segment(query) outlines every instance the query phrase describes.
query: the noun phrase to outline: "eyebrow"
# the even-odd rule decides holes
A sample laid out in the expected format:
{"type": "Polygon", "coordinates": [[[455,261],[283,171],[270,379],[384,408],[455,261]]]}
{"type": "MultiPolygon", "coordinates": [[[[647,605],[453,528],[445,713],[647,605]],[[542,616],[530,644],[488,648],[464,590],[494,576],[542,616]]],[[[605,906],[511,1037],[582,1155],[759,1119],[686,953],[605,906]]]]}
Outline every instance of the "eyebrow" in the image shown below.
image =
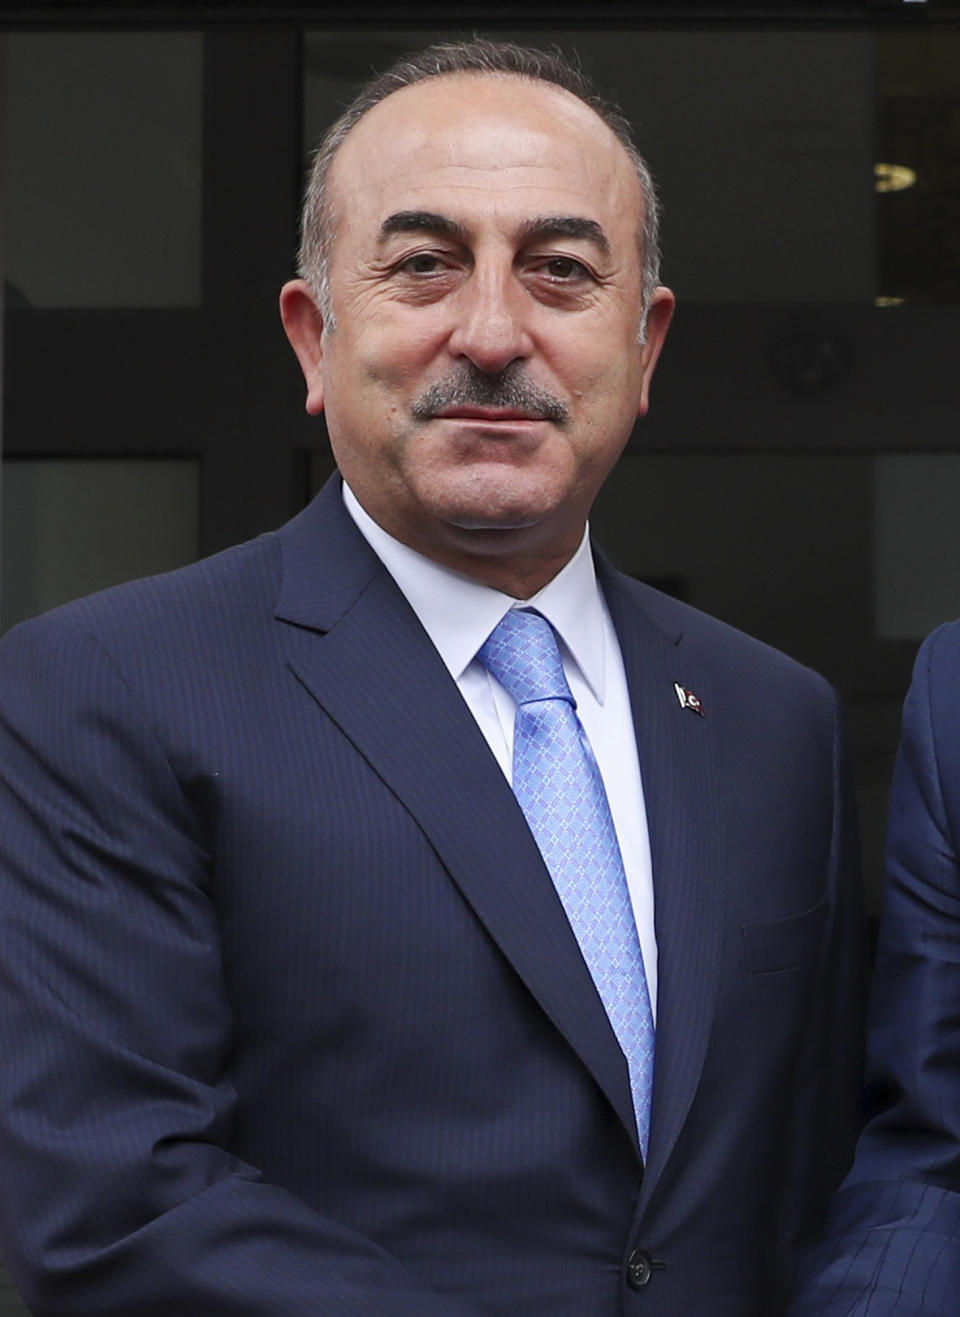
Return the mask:
{"type": "Polygon", "coordinates": [[[465,226],[446,216],[433,212],[414,210],[394,212],[383,221],[380,231],[381,240],[395,234],[423,232],[438,234],[462,240],[466,235],[465,226]]]}
{"type": "MultiPolygon", "coordinates": [[[[550,215],[537,217],[524,221],[520,228],[520,236],[527,242],[563,237],[585,240],[592,243],[605,255],[609,254],[610,244],[600,223],[586,217],[571,215],[550,215]]],[[[467,235],[466,226],[451,218],[435,212],[415,210],[394,212],[383,221],[380,231],[381,241],[394,234],[415,233],[433,233],[464,241],[467,235]]]]}
{"type": "Polygon", "coordinates": [[[600,224],[594,220],[580,216],[557,215],[537,217],[524,222],[521,228],[521,234],[527,240],[546,240],[559,237],[581,239],[591,242],[606,256],[610,251],[610,244],[600,224]]]}

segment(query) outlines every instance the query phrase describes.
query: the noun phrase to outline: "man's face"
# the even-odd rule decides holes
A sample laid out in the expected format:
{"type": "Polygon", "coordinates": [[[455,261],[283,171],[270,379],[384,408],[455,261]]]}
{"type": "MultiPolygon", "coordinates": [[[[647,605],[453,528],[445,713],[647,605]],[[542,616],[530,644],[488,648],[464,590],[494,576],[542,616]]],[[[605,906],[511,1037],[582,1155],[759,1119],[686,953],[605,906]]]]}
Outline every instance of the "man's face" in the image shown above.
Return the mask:
{"type": "Polygon", "coordinates": [[[285,323],[307,379],[309,411],[324,411],[338,466],[366,510],[392,535],[436,559],[469,571],[471,555],[525,554],[561,565],[577,546],[592,501],[647,404],[647,386],[672,311],[672,295],[660,289],[651,309],[645,346],[638,341],[642,285],[638,238],[643,198],[632,164],[613,134],[593,112],[564,90],[511,76],[459,75],[427,81],[395,93],[373,108],[350,133],[334,161],[329,184],[334,233],[329,261],[334,328],[323,326],[302,282],[287,285],[282,300],[285,323]]]}

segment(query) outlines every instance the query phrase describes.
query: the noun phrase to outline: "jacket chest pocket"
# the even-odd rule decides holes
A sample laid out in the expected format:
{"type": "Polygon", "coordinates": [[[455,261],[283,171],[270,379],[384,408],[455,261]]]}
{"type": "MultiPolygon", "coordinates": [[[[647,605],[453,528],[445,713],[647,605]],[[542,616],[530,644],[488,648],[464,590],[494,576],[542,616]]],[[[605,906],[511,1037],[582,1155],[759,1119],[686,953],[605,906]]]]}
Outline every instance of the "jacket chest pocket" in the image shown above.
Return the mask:
{"type": "Polygon", "coordinates": [[[802,967],[816,961],[821,951],[828,909],[828,901],[823,901],[802,912],[772,921],[743,924],[741,928],[750,974],[768,974],[802,967]]]}

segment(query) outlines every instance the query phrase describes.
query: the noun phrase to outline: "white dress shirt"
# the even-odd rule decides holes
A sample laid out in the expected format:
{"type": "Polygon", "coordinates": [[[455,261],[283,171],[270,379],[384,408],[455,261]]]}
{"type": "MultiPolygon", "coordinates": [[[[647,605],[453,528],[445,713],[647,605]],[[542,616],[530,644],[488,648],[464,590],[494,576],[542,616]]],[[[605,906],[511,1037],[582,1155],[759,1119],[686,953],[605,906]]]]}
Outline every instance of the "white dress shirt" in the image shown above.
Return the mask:
{"type": "Polygon", "coordinates": [[[478,650],[510,607],[531,606],[546,617],[556,631],[565,674],[603,779],[620,848],[643,957],[652,1009],[656,1020],[657,965],[651,857],[642,782],[625,672],[616,633],[596,579],[587,533],[572,560],[531,599],[520,601],[442,566],[393,538],[366,513],[345,482],[343,500],[354,522],[404,594],[445,663],[508,781],[511,782],[515,702],[476,657],[478,650]]]}

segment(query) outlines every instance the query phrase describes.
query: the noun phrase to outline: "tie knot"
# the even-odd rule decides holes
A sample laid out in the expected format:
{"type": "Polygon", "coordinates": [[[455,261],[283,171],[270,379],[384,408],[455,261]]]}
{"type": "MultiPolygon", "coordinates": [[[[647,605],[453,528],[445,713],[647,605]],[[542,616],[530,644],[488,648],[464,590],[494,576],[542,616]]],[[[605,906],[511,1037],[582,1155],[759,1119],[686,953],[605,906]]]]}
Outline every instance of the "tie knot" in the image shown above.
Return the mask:
{"type": "Polygon", "coordinates": [[[565,677],[555,634],[549,622],[536,611],[510,609],[478,651],[479,660],[512,697],[517,705],[552,699],[562,699],[577,707],[565,677]]]}

